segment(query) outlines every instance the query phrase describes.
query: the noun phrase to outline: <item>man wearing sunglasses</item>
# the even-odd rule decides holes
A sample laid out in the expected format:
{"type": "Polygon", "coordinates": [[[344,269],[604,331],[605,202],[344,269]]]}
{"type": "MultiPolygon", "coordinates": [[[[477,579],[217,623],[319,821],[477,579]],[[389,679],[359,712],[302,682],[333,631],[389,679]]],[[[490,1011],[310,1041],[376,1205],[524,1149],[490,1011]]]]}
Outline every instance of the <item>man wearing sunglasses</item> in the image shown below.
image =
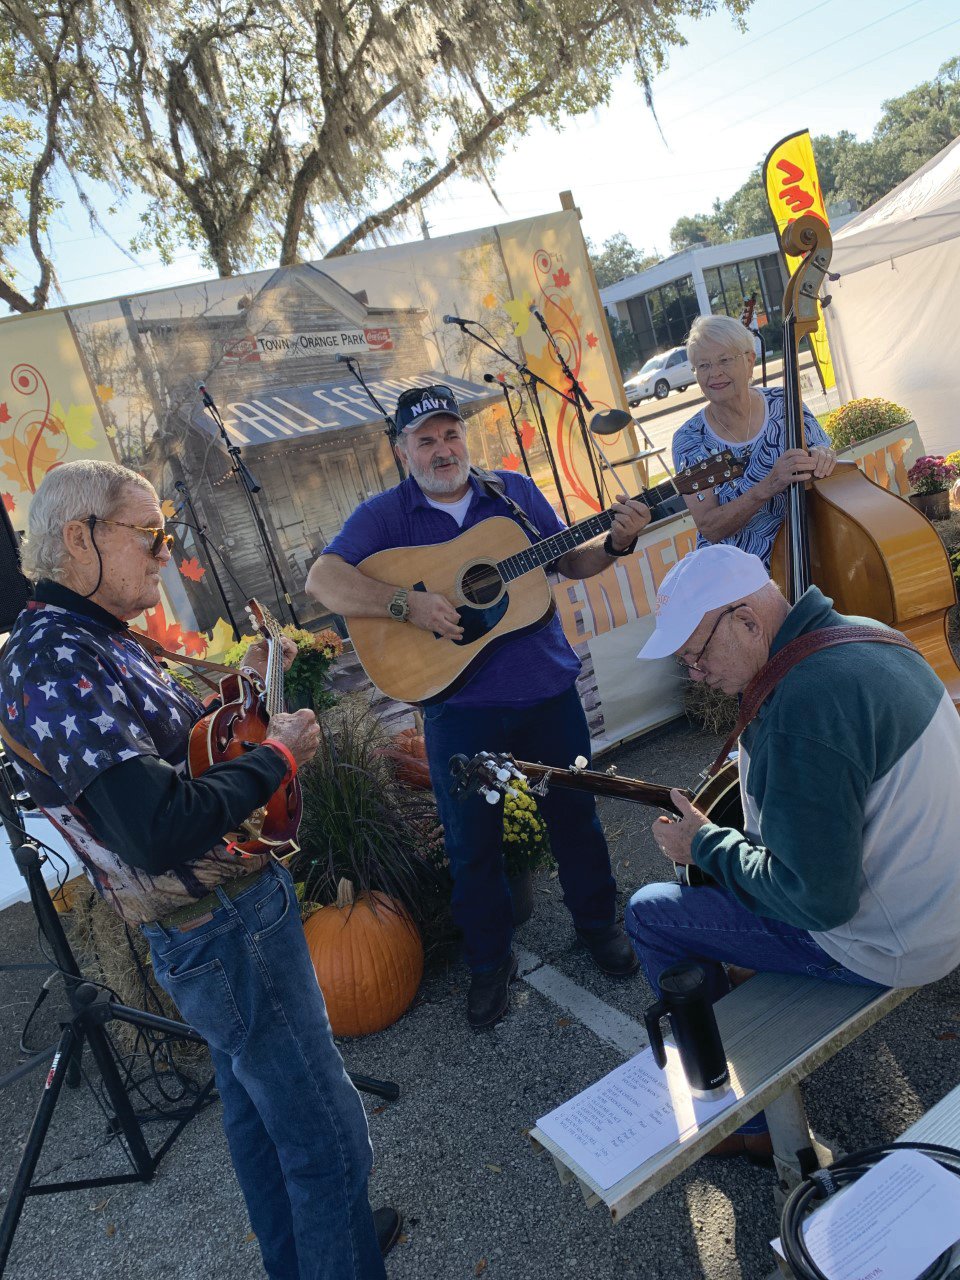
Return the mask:
{"type": "MultiPolygon", "coordinates": [[[[46,474],[31,502],[24,568],[35,583],[34,600],[17,618],[0,661],[0,739],[32,798],[69,841],[98,892],[130,925],[140,925],[150,945],[154,973],[181,1013],[209,1042],[231,1153],[266,1269],[272,1280],[309,1276],[329,1280],[384,1280],[381,1248],[400,1231],[398,1214],[381,1209],[378,1235],[366,1196],[371,1154],[363,1107],[336,1050],[301,926],[295,893],[287,870],[269,856],[238,854],[230,844],[232,833],[317,751],[320,729],[311,711],[271,716],[266,742],[190,780],[185,769],[190,729],[208,709],[157,665],[132,635],[126,623],[160,602],[160,574],[172,556],[157,493],[142,476],[112,462],[86,460],[66,464],[46,474]]],[[[261,642],[248,648],[244,665],[263,675],[267,647],[261,642]]],[[[296,646],[284,640],[284,662],[292,662],[296,646]]]]}
{"type": "MultiPolygon", "coordinates": [[[[450,798],[450,756],[510,750],[516,757],[567,767],[579,756],[590,758],[590,731],[574,684],[581,665],[555,615],[540,629],[510,638],[448,698],[423,708],[428,759],[453,877],[452,913],[463,933],[465,956],[472,975],[467,1001],[467,1019],[474,1028],[491,1027],[506,1011],[517,962],[512,949],[511,905],[502,860],[503,813],[474,796],[450,798]]],[[[463,635],[455,604],[438,593],[406,590],[369,578],[354,566],[385,548],[444,543],[493,516],[513,519],[539,540],[565,528],[531,479],[514,472],[494,472],[493,484],[471,468],[463,418],[451,388],[437,385],[406,390],[396,402],[395,449],[410,475],[398,486],[361,504],[312,567],[306,589],[329,609],[350,617],[389,617],[454,641],[463,635]]],[[[538,801],[578,938],[604,974],[625,978],[636,971],[637,962],[616,917],[616,888],[605,840],[590,794],[554,788],[538,801]]],[[[621,496],[608,537],[566,553],[554,566],[566,578],[587,578],[604,570],[619,556],[629,554],[651,516],[646,506],[621,496]]]]}

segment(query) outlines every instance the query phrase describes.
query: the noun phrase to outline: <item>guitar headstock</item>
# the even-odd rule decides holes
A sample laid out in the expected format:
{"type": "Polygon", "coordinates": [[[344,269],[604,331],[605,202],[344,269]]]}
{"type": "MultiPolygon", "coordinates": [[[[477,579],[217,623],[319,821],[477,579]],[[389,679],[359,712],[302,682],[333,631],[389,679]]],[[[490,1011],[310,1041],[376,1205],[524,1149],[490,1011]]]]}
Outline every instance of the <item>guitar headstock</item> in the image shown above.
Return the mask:
{"type": "Polygon", "coordinates": [[[739,459],[729,450],[724,450],[676,473],[674,480],[677,490],[683,495],[693,495],[741,476],[745,469],[745,463],[739,459]]]}
{"type": "Polygon", "coordinates": [[[490,804],[497,804],[503,796],[518,794],[511,784],[515,780],[527,781],[526,776],[518,767],[512,757],[505,753],[480,752],[470,759],[461,754],[454,755],[448,763],[453,781],[449,794],[458,798],[475,792],[483,797],[490,804]]]}
{"type": "Polygon", "coordinates": [[[753,322],[757,299],[756,290],[750,296],[743,299],[743,308],[740,317],[740,321],[745,327],[750,328],[753,322]]]}

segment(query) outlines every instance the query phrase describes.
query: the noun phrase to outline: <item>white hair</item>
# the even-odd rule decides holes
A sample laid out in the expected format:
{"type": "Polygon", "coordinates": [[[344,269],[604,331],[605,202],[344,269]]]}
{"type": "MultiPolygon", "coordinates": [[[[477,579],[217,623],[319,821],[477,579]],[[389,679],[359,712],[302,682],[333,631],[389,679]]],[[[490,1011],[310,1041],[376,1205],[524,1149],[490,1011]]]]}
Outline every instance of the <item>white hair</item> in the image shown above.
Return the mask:
{"type": "Polygon", "coordinates": [[[112,516],[121,506],[127,489],[133,486],[155,493],[149,481],[138,473],[115,462],[95,459],[83,459],[66,463],[47,472],[32,499],[29,512],[27,535],[22,548],[24,573],[34,581],[44,578],[60,581],[66,567],[68,558],[62,532],[68,522],[95,515],[105,518],[112,516]]]}
{"type": "Polygon", "coordinates": [[[755,355],[754,334],[740,321],[729,316],[718,314],[717,315],[699,316],[692,325],[686,344],[689,359],[695,364],[696,350],[704,344],[711,343],[739,354],[755,355]]]}

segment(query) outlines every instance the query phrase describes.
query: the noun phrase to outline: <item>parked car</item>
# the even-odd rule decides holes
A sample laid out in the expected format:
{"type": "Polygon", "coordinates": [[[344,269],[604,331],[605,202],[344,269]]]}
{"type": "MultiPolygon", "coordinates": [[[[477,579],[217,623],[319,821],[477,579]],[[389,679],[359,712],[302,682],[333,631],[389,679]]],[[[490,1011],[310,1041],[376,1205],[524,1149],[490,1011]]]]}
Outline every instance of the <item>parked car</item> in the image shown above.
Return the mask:
{"type": "Polygon", "coordinates": [[[695,381],[695,374],[684,347],[677,347],[652,357],[643,366],[638,374],[623,383],[628,404],[633,408],[647,398],[665,399],[671,389],[683,391],[695,381]]]}

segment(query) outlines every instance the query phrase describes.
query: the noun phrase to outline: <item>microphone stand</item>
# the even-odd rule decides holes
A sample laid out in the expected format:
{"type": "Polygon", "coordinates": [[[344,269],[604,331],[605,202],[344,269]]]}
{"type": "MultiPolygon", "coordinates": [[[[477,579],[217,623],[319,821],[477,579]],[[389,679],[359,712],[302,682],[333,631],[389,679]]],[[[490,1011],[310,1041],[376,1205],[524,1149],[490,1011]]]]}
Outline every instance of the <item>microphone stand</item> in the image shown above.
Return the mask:
{"type": "Polygon", "coordinates": [[[523,444],[512,402],[510,393],[513,388],[509,387],[505,382],[486,374],[484,379],[489,378],[498,383],[504,395],[517,445],[527,477],[532,479],[530,465],[523,444]]]}
{"type": "Polygon", "coordinates": [[[563,392],[553,387],[536,374],[525,364],[519,363],[498,346],[466,328],[467,323],[476,325],[480,322],[457,320],[461,331],[505,360],[521,375],[530,401],[534,408],[545,450],[552,472],[562,510],[568,525],[573,523],[567,504],[556,462],[545,419],[536,389],[538,383],[551,390],[572,404],[572,399],[563,392]]]}
{"type": "Polygon", "coordinates": [[[605,498],[584,411],[593,411],[593,406],[587,397],[579,381],[574,375],[549,327],[539,311],[531,306],[531,311],[546,336],[569,383],[572,399],[579,423],[583,443],[588,459],[600,509],[605,507],[605,498]]]}
{"type": "Polygon", "coordinates": [[[364,390],[371,402],[384,418],[386,424],[385,431],[401,482],[406,478],[405,473],[396,450],[393,446],[397,434],[395,421],[371,390],[364,379],[357,360],[353,357],[341,354],[337,354],[335,358],[338,363],[345,363],[356,380],[364,390]]]}
{"type": "Polygon", "coordinates": [[[217,588],[236,641],[242,638],[227,595],[212,555],[205,527],[196,511],[192,497],[185,481],[180,479],[174,482],[174,488],[180,493],[192,519],[192,528],[202,546],[208,565],[217,588]]]}
{"type": "Polygon", "coordinates": [[[202,402],[209,415],[216,425],[231,461],[231,468],[237,481],[241,484],[275,580],[285,601],[294,626],[301,627],[292,598],[287,588],[276,556],[260,512],[254,499],[254,494],[261,492],[261,487],[242,459],[239,447],[231,442],[220,414],[212,398],[205,388],[200,387],[202,402]]]}

